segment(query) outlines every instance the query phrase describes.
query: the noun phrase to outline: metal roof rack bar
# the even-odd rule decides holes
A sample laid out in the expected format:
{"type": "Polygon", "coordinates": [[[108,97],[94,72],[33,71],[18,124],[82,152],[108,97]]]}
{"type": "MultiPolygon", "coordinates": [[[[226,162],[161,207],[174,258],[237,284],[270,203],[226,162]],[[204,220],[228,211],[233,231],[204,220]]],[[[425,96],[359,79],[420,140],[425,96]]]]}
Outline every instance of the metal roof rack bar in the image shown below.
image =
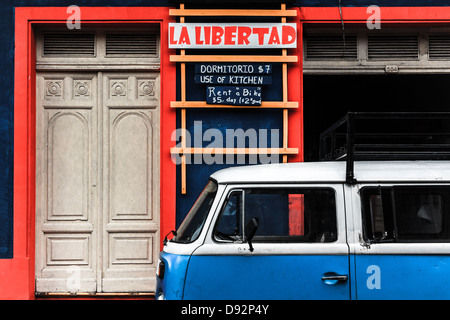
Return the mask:
{"type": "Polygon", "coordinates": [[[356,183],[356,178],[354,174],[354,160],[450,160],[450,116],[450,112],[433,112],[429,113],[419,112],[349,112],[344,116],[320,134],[320,161],[346,160],[346,181],[350,184],[356,183]]]}

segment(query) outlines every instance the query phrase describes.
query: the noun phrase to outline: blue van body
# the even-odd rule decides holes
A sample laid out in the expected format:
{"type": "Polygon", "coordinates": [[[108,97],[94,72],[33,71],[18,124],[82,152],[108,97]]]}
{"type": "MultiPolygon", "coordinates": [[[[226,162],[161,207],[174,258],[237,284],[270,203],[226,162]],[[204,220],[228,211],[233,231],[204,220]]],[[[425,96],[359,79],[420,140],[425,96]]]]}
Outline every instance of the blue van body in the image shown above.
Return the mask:
{"type": "Polygon", "coordinates": [[[226,169],[216,172],[172,240],[168,241],[160,254],[156,293],[158,299],[229,299],[234,300],[287,299],[450,299],[450,162],[441,161],[398,161],[394,162],[355,162],[356,184],[345,184],[345,163],[335,162],[259,165],[226,169]],[[254,237],[250,237],[246,227],[249,217],[256,217],[258,226],[254,237]]]}
{"type": "MultiPolygon", "coordinates": [[[[161,287],[166,299],[176,299],[197,300],[220,299],[245,300],[268,299],[272,300],[279,299],[287,300],[292,299],[349,299],[349,283],[345,283],[335,286],[331,285],[320,286],[321,276],[328,265],[333,265],[335,269],[344,272],[348,272],[348,256],[324,256],[271,255],[267,256],[192,256],[186,273],[182,276],[183,272],[179,269],[176,278],[185,279],[184,290],[180,290],[179,284],[171,284],[161,280],[161,287]],[[301,273],[302,285],[293,285],[301,273]],[[309,267],[313,266],[324,266],[320,269],[309,267]],[[309,287],[315,290],[304,290],[309,287]]],[[[174,258],[172,254],[162,253],[161,260],[168,262],[174,258]]]]}

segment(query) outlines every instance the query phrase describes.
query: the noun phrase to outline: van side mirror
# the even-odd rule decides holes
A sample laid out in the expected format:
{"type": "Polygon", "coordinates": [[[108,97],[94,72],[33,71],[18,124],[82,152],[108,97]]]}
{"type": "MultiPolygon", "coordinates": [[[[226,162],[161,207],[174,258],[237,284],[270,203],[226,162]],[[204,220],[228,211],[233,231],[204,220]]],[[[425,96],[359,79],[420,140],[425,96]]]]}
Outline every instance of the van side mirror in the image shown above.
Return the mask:
{"type": "Polygon", "coordinates": [[[248,242],[250,250],[250,252],[253,252],[254,249],[252,245],[252,240],[258,228],[258,218],[252,218],[247,224],[245,228],[245,234],[247,243],[248,242]]]}

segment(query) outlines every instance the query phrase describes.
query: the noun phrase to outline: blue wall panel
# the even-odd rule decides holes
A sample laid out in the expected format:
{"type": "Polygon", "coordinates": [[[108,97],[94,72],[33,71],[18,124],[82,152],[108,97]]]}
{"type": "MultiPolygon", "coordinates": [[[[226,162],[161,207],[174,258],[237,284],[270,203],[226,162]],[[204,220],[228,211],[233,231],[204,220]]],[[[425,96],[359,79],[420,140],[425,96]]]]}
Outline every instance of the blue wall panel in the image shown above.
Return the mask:
{"type": "MultiPolygon", "coordinates": [[[[202,125],[201,131],[203,134],[209,129],[216,129],[220,131],[223,137],[222,144],[226,148],[226,141],[227,129],[241,129],[245,132],[254,129],[259,135],[259,130],[263,129],[267,129],[267,146],[271,147],[271,129],[278,129],[278,147],[282,147],[282,110],[270,109],[256,109],[187,109],[186,114],[186,128],[191,136],[191,147],[207,147],[212,141],[202,141],[202,146],[194,145],[194,134],[200,132],[199,127],[194,128],[195,122],[202,125]]],[[[206,184],[210,175],[216,171],[225,168],[238,165],[253,164],[247,155],[244,163],[238,163],[236,156],[231,163],[227,163],[225,155],[222,164],[218,163],[210,164],[194,162],[195,156],[191,157],[193,164],[187,164],[187,194],[181,195],[181,168],[177,165],[177,201],[176,226],[179,226],[201,192],[206,184]]],[[[263,101],[282,101],[282,71],[281,64],[273,64],[272,78],[273,76],[272,85],[266,85],[262,86],[262,91],[263,101]]],[[[194,64],[187,64],[186,69],[186,84],[187,100],[196,101],[205,101],[206,97],[206,84],[194,84],[194,64]]],[[[177,114],[177,128],[181,128],[180,111],[177,114]]],[[[247,138],[245,147],[258,147],[254,145],[249,145],[247,138]]],[[[236,139],[234,146],[241,147],[236,139]]],[[[265,54],[262,51],[257,54],[265,54]]],[[[256,161],[260,162],[259,156],[256,161]]],[[[179,85],[179,78],[177,82],[179,85]]],[[[279,161],[280,157],[276,160],[279,161]]]]}
{"type": "Polygon", "coordinates": [[[14,84],[14,11],[10,0],[3,0],[0,7],[0,61],[2,61],[0,81],[0,186],[0,258],[12,258],[13,252],[13,243],[12,239],[13,233],[13,139],[13,124],[14,106],[13,107],[14,84]]]}
{"type": "MultiPolygon", "coordinates": [[[[211,111],[188,109],[186,113],[186,126],[188,131],[192,133],[196,130],[200,130],[194,128],[194,121],[201,121],[203,134],[212,127],[221,131],[225,142],[226,133],[226,129],[235,129],[242,128],[244,132],[250,129],[254,129],[258,132],[261,129],[267,129],[270,135],[270,129],[279,129],[279,136],[278,143],[280,148],[282,145],[282,110],[257,110],[251,109],[237,110],[233,109],[229,110],[219,109],[215,109],[211,111]]],[[[194,156],[191,157],[193,164],[187,164],[187,195],[181,195],[181,168],[177,165],[177,227],[178,227],[206,184],[210,175],[216,171],[228,167],[249,164],[249,159],[247,155],[244,164],[237,163],[238,158],[234,157],[233,163],[227,165],[225,155],[223,158],[223,164],[204,164],[196,164],[194,156]]],[[[207,141],[203,143],[203,147],[207,147],[211,142],[207,141]]],[[[270,147],[271,136],[269,135],[267,139],[268,145],[270,147]]],[[[181,128],[179,123],[176,128],[181,128]]],[[[247,142],[246,147],[250,147],[247,142]]],[[[236,141],[236,148],[238,146],[236,141]]]]}

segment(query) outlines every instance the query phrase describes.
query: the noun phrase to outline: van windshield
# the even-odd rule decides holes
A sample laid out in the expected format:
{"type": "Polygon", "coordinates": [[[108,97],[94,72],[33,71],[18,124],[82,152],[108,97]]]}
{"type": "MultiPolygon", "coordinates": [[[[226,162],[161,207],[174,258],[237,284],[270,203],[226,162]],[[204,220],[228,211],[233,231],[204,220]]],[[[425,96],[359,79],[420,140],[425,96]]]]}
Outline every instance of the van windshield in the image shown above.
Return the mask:
{"type": "Polygon", "coordinates": [[[172,240],[173,242],[182,243],[189,243],[195,241],[198,237],[201,231],[209,212],[215,197],[217,190],[217,184],[214,180],[210,180],[196,201],[177,231],[177,235],[172,240]]]}

